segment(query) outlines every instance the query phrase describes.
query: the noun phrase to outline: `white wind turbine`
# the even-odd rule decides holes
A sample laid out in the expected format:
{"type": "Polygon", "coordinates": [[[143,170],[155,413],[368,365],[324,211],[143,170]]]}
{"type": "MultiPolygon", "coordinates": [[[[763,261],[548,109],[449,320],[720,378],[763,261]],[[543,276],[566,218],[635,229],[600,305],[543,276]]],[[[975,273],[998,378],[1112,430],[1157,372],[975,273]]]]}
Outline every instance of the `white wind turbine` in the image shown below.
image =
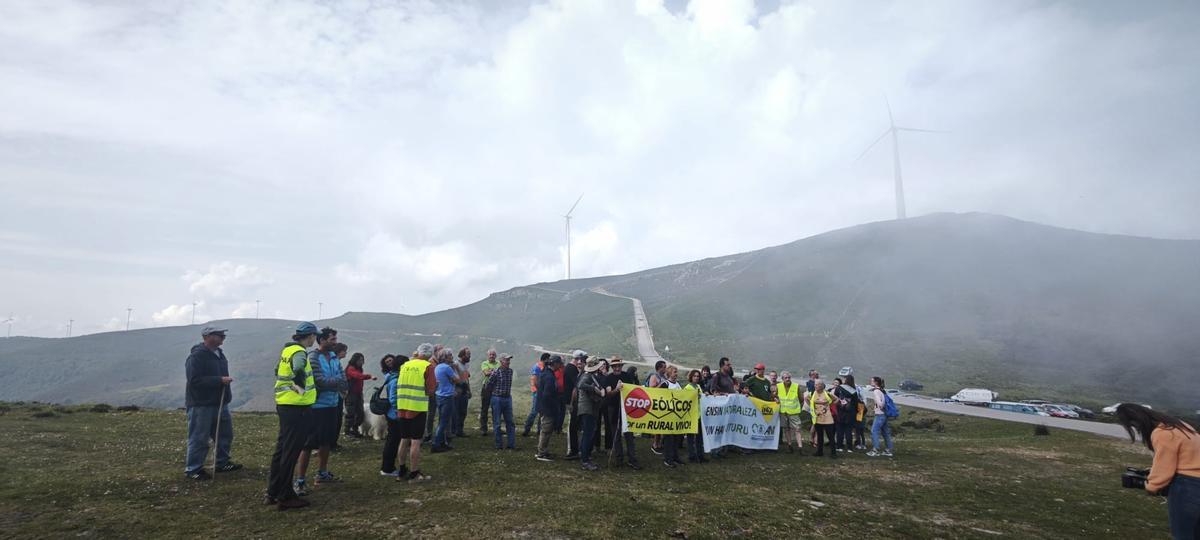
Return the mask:
{"type": "Polygon", "coordinates": [[[582,193],[579,198],[575,202],[570,209],[564,216],[565,222],[567,248],[566,251],[566,276],[568,280],[571,279],[571,239],[570,224],[573,212],[583,197],[582,193]]]}
{"type": "Polygon", "coordinates": [[[862,159],[872,148],[890,134],[893,145],[893,158],[897,219],[906,219],[906,208],[901,169],[901,165],[898,144],[898,131],[933,133],[948,133],[944,131],[923,129],[904,127],[895,125],[890,105],[885,98],[885,103],[887,107],[889,118],[889,128],[884,132],[861,153],[856,162],[862,159]]]}

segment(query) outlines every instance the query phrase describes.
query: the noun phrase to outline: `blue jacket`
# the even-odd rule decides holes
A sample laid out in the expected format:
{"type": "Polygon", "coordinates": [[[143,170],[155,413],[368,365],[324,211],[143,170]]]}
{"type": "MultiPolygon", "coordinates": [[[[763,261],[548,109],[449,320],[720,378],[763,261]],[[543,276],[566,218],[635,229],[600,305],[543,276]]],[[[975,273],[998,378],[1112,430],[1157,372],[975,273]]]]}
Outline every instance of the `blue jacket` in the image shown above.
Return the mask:
{"type": "Polygon", "coordinates": [[[315,409],[337,407],[341,400],[341,393],[348,391],[348,383],[339,360],[335,353],[313,352],[311,358],[315,356],[316,362],[309,361],[312,368],[314,380],[318,391],[316,402],[311,406],[315,409]]]}
{"type": "Polygon", "coordinates": [[[384,388],[383,392],[385,392],[390,405],[386,414],[386,418],[393,421],[398,420],[396,388],[398,381],[398,372],[390,372],[385,375],[384,388]]]}
{"type": "Polygon", "coordinates": [[[537,397],[538,403],[538,412],[545,417],[556,418],[559,416],[561,404],[560,395],[557,386],[557,380],[552,370],[548,369],[544,369],[539,377],[537,397]]]}
{"type": "MultiPolygon", "coordinates": [[[[185,391],[185,407],[202,406],[216,406],[221,404],[221,392],[224,385],[221,382],[221,377],[228,376],[228,364],[223,352],[219,349],[215,352],[210,350],[201,343],[193,346],[185,363],[186,384],[185,391]]],[[[223,404],[229,404],[232,395],[229,388],[225,388],[223,404]]]]}

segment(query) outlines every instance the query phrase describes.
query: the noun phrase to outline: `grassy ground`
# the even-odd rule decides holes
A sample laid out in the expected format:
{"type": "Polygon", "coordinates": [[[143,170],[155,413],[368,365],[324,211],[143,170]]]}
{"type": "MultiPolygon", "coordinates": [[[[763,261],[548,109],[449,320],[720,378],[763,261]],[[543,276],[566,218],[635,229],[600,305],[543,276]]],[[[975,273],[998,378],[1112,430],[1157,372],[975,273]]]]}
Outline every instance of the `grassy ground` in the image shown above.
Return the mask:
{"type": "Polygon", "coordinates": [[[838,538],[1062,538],[1163,537],[1167,535],[1165,506],[1160,499],[1119,487],[1122,466],[1149,463],[1148,453],[1126,442],[1059,430],[1037,438],[1030,426],[905,410],[904,421],[938,420],[943,430],[906,428],[898,437],[895,460],[870,459],[858,453],[836,460],[782,453],[732,457],[722,461],[667,470],[641,445],[644,471],[624,469],[585,473],[573,462],[538,463],[532,458],[534,439],[518,438],[519,451],[493,451],[490,438],[475,436],[455,440],[455,452],[427,456],[422,469],[434,479],[416,486],[378,477],[380,442],[348,440],[330,465],[346,481],[318,488],[309,496],[313,507],[284,513],[260,504],[277,426],[273,414],[235,414],[234,459],[247,467],[204,484],[187,481],[182,474],[186,418],[181,411],[92,412],[86,407],[0,404],[0,537],[281,537],[315,533],[345,537],[608,537],[751,538],[828,536],[838,538]]]}

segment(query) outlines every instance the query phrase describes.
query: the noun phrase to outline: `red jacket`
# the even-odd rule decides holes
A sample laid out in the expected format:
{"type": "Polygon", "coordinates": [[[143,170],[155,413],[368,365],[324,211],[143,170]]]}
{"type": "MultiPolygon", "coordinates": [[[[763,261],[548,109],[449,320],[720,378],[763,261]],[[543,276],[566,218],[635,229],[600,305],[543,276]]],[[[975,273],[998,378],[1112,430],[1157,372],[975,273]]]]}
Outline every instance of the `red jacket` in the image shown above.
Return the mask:
{"type": "Polygon", "coordinates": [[[360,369],[353,366],[348,366],[345,371],[346,377],[349,382],[349,392],[355,394],[362,394],[363,390],[363,381],[369,380],[373,377],[371,375],[363,373],[360,369]]]}

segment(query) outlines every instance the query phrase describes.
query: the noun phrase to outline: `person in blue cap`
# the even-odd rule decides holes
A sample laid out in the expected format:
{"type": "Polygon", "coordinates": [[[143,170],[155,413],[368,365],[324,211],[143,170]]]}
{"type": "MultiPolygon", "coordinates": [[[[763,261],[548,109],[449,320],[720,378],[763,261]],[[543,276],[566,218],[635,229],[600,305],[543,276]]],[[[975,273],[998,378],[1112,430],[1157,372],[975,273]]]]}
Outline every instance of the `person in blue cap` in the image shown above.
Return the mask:
{"type": "Polygon", "coordinates": [[[185,471],[186,477],[196,480],[207,480],[211,478],[204,468],[204,462],[210,448],[210,439],[215,439],[217,448],[216,455],[215,472],[228,472],[237,470],[243,467],[229,459],[233,435],[232,420],[228,406],[231,399],[230,387],[233,380],[229,375],[227,360],[221,348],[227,329],[207,325],[201,332],[203,341],[192,348],[185,362],[186,384],[185,400],[188,432],[185,471]]]}
{"type": "Polygon", "coordinates": [[[265,504],[276,504],[279,510],[307,507],[309,502],[300,498],[293,488],[293,476],[299,456],[310,434],[311,424],[310,408],[316,400],[317,392],[313,371],[310,364],[308,351],[314,344],[319,331],[312,322],[302,322],[296,326],[292,340],[284,345],[277,363],[274,390],[276,409],[279,420],[279,431],[269,473],[265,504]]]}

